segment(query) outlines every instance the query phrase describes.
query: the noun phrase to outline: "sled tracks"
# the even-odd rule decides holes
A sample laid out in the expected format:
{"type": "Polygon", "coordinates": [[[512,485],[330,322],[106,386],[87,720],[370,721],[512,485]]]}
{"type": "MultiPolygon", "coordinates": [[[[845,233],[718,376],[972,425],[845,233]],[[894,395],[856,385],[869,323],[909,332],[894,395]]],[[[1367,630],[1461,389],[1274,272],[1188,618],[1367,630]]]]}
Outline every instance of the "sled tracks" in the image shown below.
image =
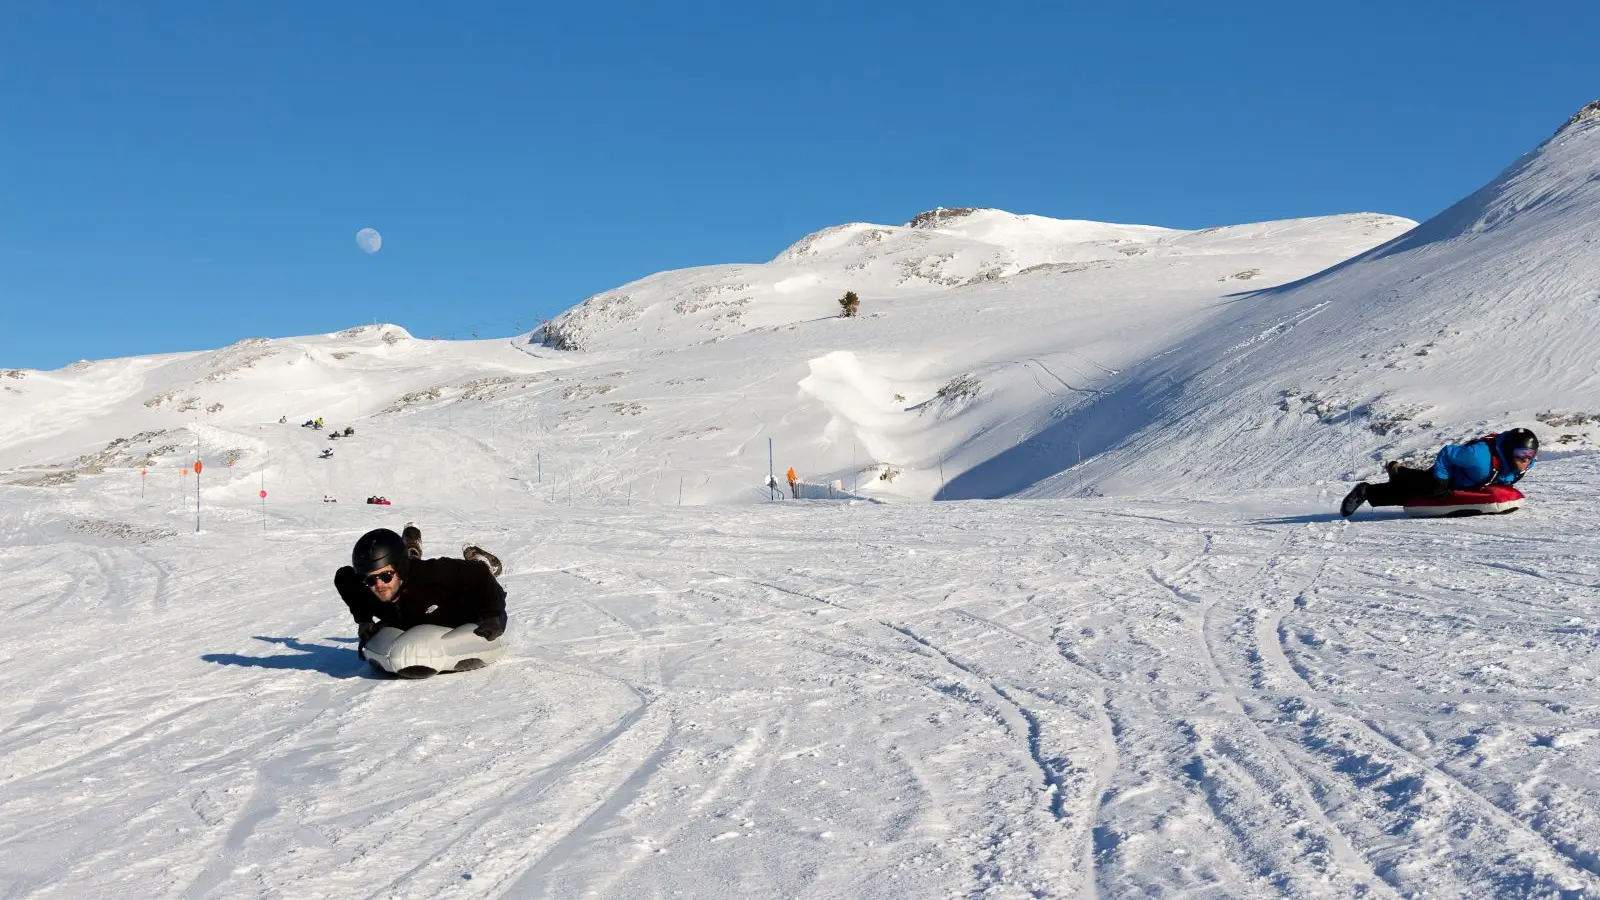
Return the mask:
{"type": "Polygon", "coordinates": [[[1243,858],[1274,874],[1261,888],[1299,896],[1349,896],[1359,892],[1468,896],[1538,896],[1600,891],[1594,857],[1543,834],[1404,742],[1410,721],[1429,714],[1427,697],[1394,692],[1333,692],[1310,681],[1310,669],[1290,661],[1296,639],[1316,641],[1284,623],[1301,611],[1349,602],[1348,575],[1327,593],[1319,587],[1329,566],[1340,566],[1333,545],[1315,530],[1292,531],[1236,591],[1219,590],[1204,611],[1201,646],[1216,676],[1215,714],[1194,716],[1182,723],[1192,758],[1183,768],[1243,858]]]}

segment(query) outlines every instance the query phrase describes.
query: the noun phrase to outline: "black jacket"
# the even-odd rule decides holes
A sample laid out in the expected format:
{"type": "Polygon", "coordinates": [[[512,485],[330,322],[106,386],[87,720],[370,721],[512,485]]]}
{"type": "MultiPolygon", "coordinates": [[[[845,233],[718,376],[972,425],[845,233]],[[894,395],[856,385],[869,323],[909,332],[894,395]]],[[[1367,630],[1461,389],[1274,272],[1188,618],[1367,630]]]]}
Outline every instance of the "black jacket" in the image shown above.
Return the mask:
{"type": "Polygon", "coordinates": [[[350,566],[340,567],[333,582],[356,622],[361,625],[376,619],[380,624],[405,630],[420,624],[435,624],[452,628],[469,623],[479,623],[494,617],[506,617],[505,592],[483,562],[449,558],[410,560],[409,572],[394,603],[381,602],[366,586],[363,578],[350,566]]]}

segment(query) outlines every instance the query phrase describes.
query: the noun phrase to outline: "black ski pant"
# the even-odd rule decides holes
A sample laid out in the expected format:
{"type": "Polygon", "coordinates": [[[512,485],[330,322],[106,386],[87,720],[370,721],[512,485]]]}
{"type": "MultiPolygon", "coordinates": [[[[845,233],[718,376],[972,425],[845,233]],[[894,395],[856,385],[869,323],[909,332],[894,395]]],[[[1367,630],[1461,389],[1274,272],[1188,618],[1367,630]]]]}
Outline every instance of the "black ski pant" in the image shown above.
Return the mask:
{"type": "Polygon", "coordinates": [[[1412,499],[1438,496],[1450,492],[1449,485],[1434,478],[1431,469],[1426,470],[1397,466],[1392,469],[1389,482],[1368,485],[1365,497],[1372,507],[1399,506],[1412,499]]]}

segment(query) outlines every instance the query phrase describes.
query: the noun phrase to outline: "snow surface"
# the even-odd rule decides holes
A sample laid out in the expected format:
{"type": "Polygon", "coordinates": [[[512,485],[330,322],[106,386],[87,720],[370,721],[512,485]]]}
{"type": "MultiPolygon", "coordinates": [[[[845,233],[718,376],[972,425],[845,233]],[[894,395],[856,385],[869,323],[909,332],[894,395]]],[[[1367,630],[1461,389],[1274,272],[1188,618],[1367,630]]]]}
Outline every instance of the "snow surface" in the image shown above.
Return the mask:
{"type": "Polygon", "coordinates": [[[1600,658],[1600,548],[1590,499],[1600,487],[1600,461],[1588,456],[1544,466],[1533,510],[1502,518],[1432,522],[1385,516],[1347,524],[1328,511],[1338,495],[1317,489],[1271,492],[1240,502],[1084,500],[877,504],[833,502],[698,507],[550,502],[534,497],[394,509],[300,503],[272,512],[265,532],[244,503],[207,510],[206,530],[179,534],[178,498],[99,497],[72,485],[58,504],[6,502],[0,521],[7,616],[0,652],[11,689],[0,702],[0,895],[230,897],[917,896],[1580,896],[1600,890],[1600,658]],[[352,535],[410,517],[423,521],[431,554],[481,541],[506,562],[513,640],[506,659],[484,671],[417,682],[376,680],[354,656],[350,624],[329,583],[352,535]]]}
{"type": "Polygon", "coordinates": [[[0,637],[0,897],[173,896],[1600,897],[1600,531],[1592,505],[1600,474],[1591,439],[1596,265],[1590,258],[1600,120],[1581,115],[1485,189],[1427,224],[1368,214],[1186,231],[941,209],[902,227],[851,224],[809,236],[770,262],[667,272],[592,298],[533,335],[506,341],[438,342],[383,324],[315,337],[246,340],[222,350],[81,363],[53,372],[0,369],[0,585],[8,613],[0,637]],[[418,521],[431,556],[480,542],[505,562],[511,626],[507,658],[483,671],[410,683],[375,678],[353,654],[353,628],[330,583],[358,534],[418,521]],[[1439,523],[1368,510],[1346,523],[1333,512],[1349,478],[1478,428],[1535,424],[1547,440],[1522,513],[1439,523]],[[775,472],[797,467],[807,502],[771,502],[768,440],[775,472]],[[357,434],[335,441],[298,423],[318,415],[357,434]],[[835,315],[844,289],[862,295],[860,319],[835,315]]]}

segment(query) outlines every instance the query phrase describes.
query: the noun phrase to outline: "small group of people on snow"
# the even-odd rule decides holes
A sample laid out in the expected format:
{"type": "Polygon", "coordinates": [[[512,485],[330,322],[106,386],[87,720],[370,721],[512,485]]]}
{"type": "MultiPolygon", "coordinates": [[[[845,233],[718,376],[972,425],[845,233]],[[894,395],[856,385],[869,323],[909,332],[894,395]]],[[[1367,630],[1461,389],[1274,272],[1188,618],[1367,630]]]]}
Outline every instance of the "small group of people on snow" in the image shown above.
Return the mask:
{"type": "Polygon", "coordinates": [[[1536,460],[1539,444],[1537,436],[1527,428],[1515,428],[1502,433],[1491,434],[1459,444],[1448,444],[1439,451],[1431,468],[1423,469],[1408,467],[1393,461],[1386,464],[1388,479],[1385,483],[1359,483],[1343,498],[1339,513],[1348,519],[1365,503],[1374,507],[1401,506],[1418,499],[1442,497],[1456,491],[1472,491],[1495,485],[1511,486],[1525,476],[1536,460]]]}
{"type": "MultiPolygon", "coordinates": [[[[355,433],[353,426],[347,426],[341,430],[336,428],[328,434],[329,440],[336,440],[342,437],[352,437],[355,433]]],[[[325,427],[324,418],[318,417],[313,419],[309,419],[302,423],[301,427],[310,428],[316,431],[322,431],[325,427]]],[[[323,449],[318,459],[328,459],[333,457],[332,447],[323,449]]],[[[286,423],[287,417],[281,415],[279,423],[286,423]]]]}
{"type": "Polygon", "coordinates": [[[385,626],[404,631],[425,623],[452,628],[475,623],[474,633],[490,642],[500,637],[507,627],[506,594],[497,579],[502,570],[498,558],[473,544],[463,548],[463,558],[422,558],[422,532],[413,524],[408,524],[400,535],[388,528],[369,531],[354,544],[351,565],[338,568],[333,584],[357,624],[358,654],[365,655],[367,642],[385,626]]]}

